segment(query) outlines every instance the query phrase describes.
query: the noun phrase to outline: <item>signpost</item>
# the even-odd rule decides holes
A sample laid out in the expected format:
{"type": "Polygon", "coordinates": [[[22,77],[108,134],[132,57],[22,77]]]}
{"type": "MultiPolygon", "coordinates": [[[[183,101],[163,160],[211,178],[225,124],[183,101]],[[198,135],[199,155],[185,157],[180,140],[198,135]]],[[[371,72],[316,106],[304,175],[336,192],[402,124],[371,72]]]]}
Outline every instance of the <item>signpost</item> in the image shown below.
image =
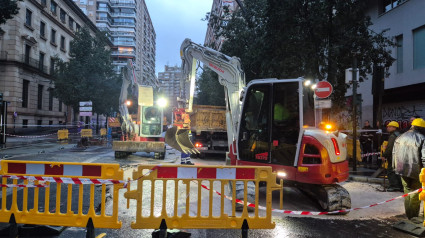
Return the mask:
{"type": "Polygon", "coordinates": [[[317,83],[315,90],[315,96],[316,94],[317,98],[322,98],[320,99],[326,98],[330,96],[333,90],[333,88],[331,84],[329,82],[325,81],[321,81],[317,83]]]}
{"type": "MultiPolygon", "coordinates": [[[[82,101],[84,102],[79,102],[79,111],[80,116],[91,117],[92,115],[92,101],[82,101]]],[[[89,120],[88,121],[87,117],[85,123],[88,124],[89,120]]],[[[87,128],[87,125],[86,126],[87,128]]]]}

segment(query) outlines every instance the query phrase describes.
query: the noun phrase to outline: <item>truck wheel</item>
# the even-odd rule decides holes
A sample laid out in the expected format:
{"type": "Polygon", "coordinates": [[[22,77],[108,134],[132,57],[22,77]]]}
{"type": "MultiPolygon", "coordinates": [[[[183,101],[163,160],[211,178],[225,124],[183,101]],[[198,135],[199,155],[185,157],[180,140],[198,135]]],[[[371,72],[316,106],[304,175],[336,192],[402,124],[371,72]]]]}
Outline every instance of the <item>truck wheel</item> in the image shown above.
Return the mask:
{"type": "Polygon", "coordinates": [[[118,159],[126,158],[129,154],[128,153],[130,152],[116,151],[115,152],[115,158],[118,159]]]}

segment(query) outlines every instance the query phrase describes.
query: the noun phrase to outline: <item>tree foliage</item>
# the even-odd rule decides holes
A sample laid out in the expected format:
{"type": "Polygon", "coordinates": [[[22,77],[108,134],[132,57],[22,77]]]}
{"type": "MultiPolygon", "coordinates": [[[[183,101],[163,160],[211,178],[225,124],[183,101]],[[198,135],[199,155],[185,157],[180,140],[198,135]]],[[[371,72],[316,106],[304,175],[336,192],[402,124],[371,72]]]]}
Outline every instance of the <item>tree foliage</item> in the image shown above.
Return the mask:
{"type": "MultiPolygon", "coordinates": [[[[23,1],[21,0],[0,0],[0,25],[5,23],[8,19],[10,19],[19,12],[18,1],[23,1]]],[[[0,29],[1,31],[1,27],[0,29]]]]}
{"type": "Polygon", "coordinates": [[[205,68],[201,74],[198,80],[197,86],[198,94],[195,103],[202,105],[207,105],[224,106],[225,104],[224,88],[219,82],[217,74],[208,68],[205,68]]]}
{"type": "Polygon", "coordinates": [[[367,75],[372,73],[373,66],[381,66],[388,70],[394,60],[391,56],[390,48],[395,45],[383,32],[377,33],[370,30],[371,23],[370,18],[366,15],[367,1],[355,0],[301,0],[244,0],[245,14],[240,10],[220,16],[210,16],[210,20],[225,23],[216,27],[217,38],[221,36],[225,38],[221,51],[227,55],[239,57],[246,74],[247,83],[252,79],[265,78],[294,78],[303,77],[329,81],[334,87],[333,100],[339,106],[343,106],[346,91],[348,87],[345,83],[345,69],[352,67],[353,57],[357,57],[361,76],[365,79],[367,75]]]}
{"type": "Polygon", "coordinates": [[[113,70],[110,57],[110,51],[106,49],[106,38],[102,33],[98,33],[94,38],[86,27],[77,33],[75,39],[71,42],[70,59],[68,62],[64,62],[62,59],[56,58],[55,76],[54,83],[55,87],[52,89],[54,96],[64,102],[65,104],[73,107],[74,111],[78,111],[79,101],[93,101],[93,111],[99,114],[105,114],[118,109],[118,101],[121,85],[119,78],[113,70]]]}

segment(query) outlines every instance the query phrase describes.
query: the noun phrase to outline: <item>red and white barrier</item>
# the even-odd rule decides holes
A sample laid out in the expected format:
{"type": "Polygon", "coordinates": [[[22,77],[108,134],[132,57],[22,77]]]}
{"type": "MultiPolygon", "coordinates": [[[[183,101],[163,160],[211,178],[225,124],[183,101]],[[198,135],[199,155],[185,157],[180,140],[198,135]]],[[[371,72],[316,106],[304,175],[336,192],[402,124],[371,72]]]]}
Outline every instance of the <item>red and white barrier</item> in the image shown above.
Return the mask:
{"type": "Polygon", "coordinates": [[[49,164],[45,164],[17,163],[9,162],[7,168],[7,174],[18,174],[41,175],[45,175],[68,176],[101,176],[102,168],[100,165],[67,165],[67,164],[59,166],[52,166],[49,164]]]}
{"type": "Polygon", "coordinates": [[[159,167],[158,169],[157,178],[180,179],[216,179],[235,180],[233,179],[242,180],[251,179],[251,180],[255,179],[255,168],[205,168],[199,167],[201,168],[193,167],[159,167]]]}

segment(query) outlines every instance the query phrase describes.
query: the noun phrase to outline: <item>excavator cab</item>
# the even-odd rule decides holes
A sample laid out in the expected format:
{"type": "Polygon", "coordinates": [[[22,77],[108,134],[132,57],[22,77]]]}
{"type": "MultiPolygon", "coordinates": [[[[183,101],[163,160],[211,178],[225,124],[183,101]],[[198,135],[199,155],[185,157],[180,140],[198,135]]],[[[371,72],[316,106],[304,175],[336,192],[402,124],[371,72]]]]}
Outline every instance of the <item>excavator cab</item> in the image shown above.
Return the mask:
{"type": "Polygon", "coordinates": [[[163,111],[162,108],[155,106],[142,106],[141,109],[141,131],[140,136],[149,137],[154,137],[161,136],[162,130],[163,111]]]}
{"type": "Polygon", "coordinates": [[[301,80],[290,82],[277,80],[274,82],[261,83],[261,81],[249,85],[245,97],[245,101],[243,106],[238,139],[238,145],[239,159],[243,161],[247,161],[259,163],[270,163],[289,166],[294,166],[301,136],[302,118],[302,106],[300,106],[300,88],[302,89],[301,80]]]}

